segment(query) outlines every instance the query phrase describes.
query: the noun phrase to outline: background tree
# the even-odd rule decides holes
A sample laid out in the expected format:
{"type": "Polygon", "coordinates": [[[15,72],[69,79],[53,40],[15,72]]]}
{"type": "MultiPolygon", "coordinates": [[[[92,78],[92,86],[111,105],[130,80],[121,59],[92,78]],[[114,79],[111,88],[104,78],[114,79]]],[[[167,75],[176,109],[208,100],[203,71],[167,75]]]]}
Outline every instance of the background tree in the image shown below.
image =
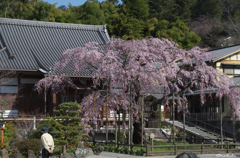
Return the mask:
{"type": "Polygon", "coordinates": [[[221,0],[210,0],[206,1],[202,0],[197,0],[195,4],[192,7],[192,12],[191,16],[193,20],[195,20],[201,16],[205,16],[211,18],[215,18],[220,19],[222,14],[223,10],[221,2],[221,0]]]}
{"type": "Polygon", "coordinates": [[[48,20],[50,16],[51,6],[52,5],[48,3],[43,1],[37,1],[34,6],[34,9],[30,18],[31,19],[39,21],[48,21],[48,20]]]}
{"type": "Polygon", "coordinates": [[[196,45],[201,40],[195,33],[190,31],[188,27],[186,26],[182,20],[178,19],[177,21],[170,23],[168,21],[164,20],[160,21],[156,27],[155,28],[155,36],[161,39],[162,38],[166,38],[179,44],[180,48],[183,48],[190,49],[196,45]]]}
{"type": "Polygon", "coordinates": [[[104,13],[101,9],[100,6],[100,2],[99,4],[98,0],[87,0],[83,5],[78,8],[78,20],[81,20],[81,23],[86,24],[98,25],[102,25],[105,24],[105,20],[104,13]]]}

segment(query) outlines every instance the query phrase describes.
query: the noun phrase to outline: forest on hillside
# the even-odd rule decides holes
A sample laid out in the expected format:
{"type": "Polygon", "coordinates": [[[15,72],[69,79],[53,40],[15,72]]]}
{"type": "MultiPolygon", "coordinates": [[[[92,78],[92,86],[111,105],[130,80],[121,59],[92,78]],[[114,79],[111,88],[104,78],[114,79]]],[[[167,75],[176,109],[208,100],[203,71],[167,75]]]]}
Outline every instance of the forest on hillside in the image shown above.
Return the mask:
{"type": "Polygon", "coordinates": [[[106,0],[100,3],[96,0],[87,0],[83,5],[75,6],[72,5],[56,7],[56,4],[53,5],[41,0],[4,0],[0,2],[0,17],[42,21],[70,23],[85,24],[100,25],[107,24],[107,28],[110,36],[120,37],[125,40],[140,39],[151,37],[164,38],[175,41],[182,48],[189,49],[197,45],[203,48],[207,47],[211,49],[228,46],[240,43],[240,0],[121,0],[121,3],[117,0],[106,0]]]}

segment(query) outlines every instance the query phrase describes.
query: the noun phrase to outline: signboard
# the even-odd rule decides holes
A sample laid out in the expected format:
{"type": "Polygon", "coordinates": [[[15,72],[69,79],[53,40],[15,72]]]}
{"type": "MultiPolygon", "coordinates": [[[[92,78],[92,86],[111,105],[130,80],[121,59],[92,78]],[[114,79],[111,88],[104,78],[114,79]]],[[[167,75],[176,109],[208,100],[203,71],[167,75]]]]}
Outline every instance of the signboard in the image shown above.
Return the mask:
{"type": "Polygon", "coordinates": [[[155,136],[154,133],[151,133],[150,136],[150,138],[154,139],[155,136]]]}

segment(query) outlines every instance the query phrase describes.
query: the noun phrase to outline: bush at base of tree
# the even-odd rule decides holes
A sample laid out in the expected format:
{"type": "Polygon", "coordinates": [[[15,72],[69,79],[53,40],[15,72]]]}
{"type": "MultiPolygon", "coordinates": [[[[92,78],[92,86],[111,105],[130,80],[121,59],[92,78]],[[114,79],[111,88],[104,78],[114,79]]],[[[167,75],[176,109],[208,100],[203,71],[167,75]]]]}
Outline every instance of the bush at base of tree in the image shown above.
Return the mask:
{"type": "Polygon", "coordinates": [[[26,139],[17,143],[18,150],[24,155],[28,154],[28,150],[33,150],[35,155],[37,156],[40,155],[40,149],[41,151],[40,144],[40,139],[26,139]]]}

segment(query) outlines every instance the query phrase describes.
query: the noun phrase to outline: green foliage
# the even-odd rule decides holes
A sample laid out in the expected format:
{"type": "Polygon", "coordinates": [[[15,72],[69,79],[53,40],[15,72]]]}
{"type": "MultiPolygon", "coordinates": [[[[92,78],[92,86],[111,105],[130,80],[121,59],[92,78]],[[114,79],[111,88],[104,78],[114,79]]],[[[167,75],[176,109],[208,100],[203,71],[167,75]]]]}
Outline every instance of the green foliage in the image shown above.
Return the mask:
{"type": "Polygon", "coordinates": [[[28,150],[33,150],[35,155],[37,156],[40,155],[40,139],[26,139],[17,143],[18,150],[24,155],[28,153],[28,150]]]}
{"type": "Polygon", "coordinates": [[[34,20],[41,21],[48,21],[48,20],[50,16],[51,4],[48,3],[43,1],[39,1],[37,2],[36,2],[34,6],[34,11],[33,9],[32,14],[30,18],[34,20]]]}
{"type": "Polygon", "coordinates": [[[146,19],[149,15],[149,8],[146,0],[125,0],[125,4],[128,11],[129,17],[131,17],[136,18],[140,20],[141,19],[146,19]]]}
{"type": "Polygon", "coordinates": [[[62,148],[55,147],[52,154],[50,155],[61,155],[62,153],[62,148]]]}
{"type": "Polygon", "coordinates": [[[51,126],[52,128],[55,123],[54,121],[50,119],[50,120],[37,123],[37,130],[35,130],[31,131],[28,137],[28,139],[40,139],[42,134],[41,130],[43,126],[45,126],[49,129],[51,126]]]}
{"type": "Polygon", "coordinates": [[[55,110],[56,116],[48,119],[51,119],[48,121],[42,122],[36,126],[39,128],[35,131],[32,131],[29,136],[30,139],[39,138],[40,138],[42,134],[41,131],[42,127],[45,126],[49,129],[51,126],[53,130],[49,133],[53,136],[55,144],[58,145],[72,144],[76,144],[81,136],[81,131],[83,128],[80,123],[81,123],[81,119],[77,116],[80,112],[80,108],[78,104],[79,103],[72,102],[68,102],[70,103],[63,103],[59,105],[59,110],[55,110]]]}
{"type": "Polygon", "coordinates": [[[196,0],[196,3],[193,5],[192,10],[192,15],[191,15],[193,19],[194,19],[203,15],[213,18],[218,17],[216,18],[220,18],[221,14],[222,14],[223,10],[221,3],[221,0],[210,0],[204,1],[200,0],[196,0]]]}
{"type": "Polygon", "coordinates": [[[68,153],[75,153],[76,149],[76,147],[74,148],[70,148],[65,151],[68,153]]]}
{"type": "Polygon", "coordinates": [[[77,116],[80,112],[80,106],[75,102],[69,102],[67,103],[63,103],[59,105],[59,110],[56,110],[54,111],[56,115],[57,116],[53,117],[53,130],[51,133],[56,140],[57,141],[55,141],[57,145],[72,144],[73,144],[77,143],[81,135],[80,131],[84,128],[79,124],[81,123],[81,119],[78,117],[77,116]]]}
{"type": "Polygon", "coordinates": [[[132,150],[129,150],[129,154],[132,155],[134,155],[135,151],[134,153],[134,150],[130,149],[132,150]]]}
{"type": "Polygon", "coordinates": [[[144,152],[144,150],[142,149],[138,149],[135,151],[135,155],[139,156],[143,156],[144,152]]]}
{"type": "Polygon", "coordinates": [[[2,106],[9,107],[9,104],[2,99],[0,99],[0,105],[2,106]]]}
{"type": "Polygon", "coordinates": [[[123,150],[124,155],[125,154],[128,154],[129,152],[129,150],[126,146],[123,150]]]}
{"type": "Polygon", "coordinates": [[[84,134],[82,135],[82,139],[86,142],[89,147],[94,148],[94,147],[88,140],[92,138],[88,135],[84,134]]]}
{"type": "Polygon", "coordinates": [[[100,8],[100,4],[99,4],[98,0],[87,0],[83,5],[82,7],[79,7],[78,12],[78,19],[81,19],[81,23],[88,24],[97,25],[101,25],[105,24],[105,19],[103,10],[100,8]]]}
{"type": "MultiPolygon", "coordinates": [[[[125,136],[123,135],[123,131],[120,131],[120,139],[119,139],[119,132],[117,132],[117,142],[123,142],[123,137],[125,137],[125,143],[127,143],[128,142],[128,134],[129,132],[128,131],[125,131],[125,136]],[[125,137],[126,136],[126,137],[125,137]]],[[[113,134],[115,135],[116,138],[116,133],[113,134]]]]}
{"type": "MultiPolygon", "coordinates": [[[[15,123],[11,122],[9,122],[5,125],[4,134],[4,139],[2,140],[4,140],[3,144],[4,142],[4,147],[5,147],[9,146],[9,142],[12,140],[17,138],[17,133],[18,129],[16,127],[15,123]]],[[[1,140],[1,136],[0,134],[0,138],[1,140]]]]}
{"type": "Polygon", "coordinates": [[[110,146],[105,149],[108,149],[106,150],[110,152],[114,151],[114,147],[110,146]]]}
{"type": "Polygon", "coordinates": [[[200,42],[201,39],[193,32],[190,32],[189,28],[188,27],[182,20],[178,19],[177,21],[170,23],[168,21],[164,20],[160,21],[156,27],[155,29],[156,35],[156,37],[161,38],[166,38],[179,44],[179,47],[182,48],[190,49],[200,42]]]}
{"type": "Polygon", "coordinates": [[[160,110],[156,110],[158,111],[154,111],[155,115],[156,115],[159,123],[158,128],[162,128],[163,112],[160,110]]]}
{"type": "Polygon", "coordinates": [[[119,149],[116,147],[114,147],[113,150],[114,152],[118,153],[120,151],[120,147],[119,149]]]}

